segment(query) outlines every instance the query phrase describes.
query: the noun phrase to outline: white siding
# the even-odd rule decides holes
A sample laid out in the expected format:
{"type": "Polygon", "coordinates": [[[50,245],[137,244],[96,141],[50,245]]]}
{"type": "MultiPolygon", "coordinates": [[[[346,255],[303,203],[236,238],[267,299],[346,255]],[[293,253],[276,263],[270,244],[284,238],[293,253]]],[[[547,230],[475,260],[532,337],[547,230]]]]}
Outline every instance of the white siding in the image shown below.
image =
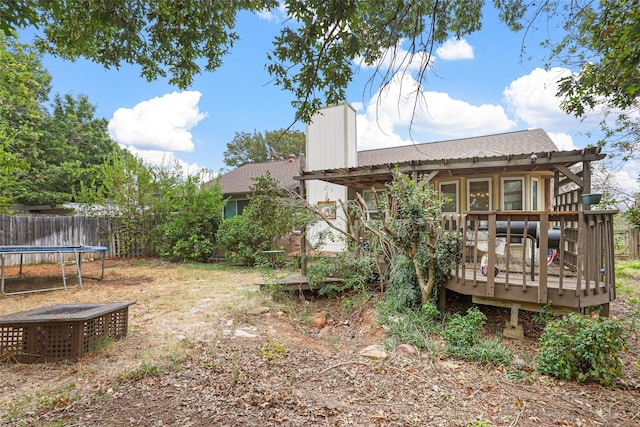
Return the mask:
{"type": "Polygon", "coordinates": [[[306,170],[316,170],[346,167],[357,167],[356,128],[356,117],[355,110],[347,104],[340,105],[324,108],[313,117],[312,122],[307,125],[306,170]]]}
{"type": "MultiPolygon", "coordinates": [[[[331,169],[357,166],[356,127],[356,117],[355,110],[347,104],[342,104],[325,108],[315,115],[312,120],[307,126],[306,159],[305,171],[331,169]]],[[[347,201],[347,187],[318,181],[306,181],[307,202],[313,206],[320,201],[336,201],[337,205],[347,201]]],[[[345,245],[338,233],[332,230],[324,223],[320,223],[309,229],[309,240],[313,246],[318,242],[318,233],[325,230],[330,230],[336,237],[333,242],[327,241],[320,250],[330,252],[337,252],[345,250],[345,245]]],[[[345,228],[344,213],[338,208],[334,222],[338,227],[345,228]]]]}

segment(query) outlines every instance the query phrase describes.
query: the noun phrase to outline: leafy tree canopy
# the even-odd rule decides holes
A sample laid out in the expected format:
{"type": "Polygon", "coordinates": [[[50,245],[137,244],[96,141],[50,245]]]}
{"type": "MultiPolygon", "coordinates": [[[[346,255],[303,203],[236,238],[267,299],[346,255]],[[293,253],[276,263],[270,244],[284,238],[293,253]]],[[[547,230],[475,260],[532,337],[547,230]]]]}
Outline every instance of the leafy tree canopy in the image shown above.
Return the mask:
{"type": "Polygon", "coordinates": [[[46,204],[54,205],[73,201],[75,193],[84,185],[99,184],[102,178],[99,167],[118,146],[108,137],[106,120],[94,118],[95,108],[85,96],[56,95],[49,110],[46,105],[49,98],[51,76],[42,66],[40,59],[27,45],[20,44],[0,33],[0,160],[0,204],[4,210],[15,202],[36,205],[46,204]]]}
{"type": "Polygon", "coordinates": [[[100,167],[113,153],[117,146],[110,138],[107,131],[108,120],[94,118],[95,107],[89,102],[87,97],[82,95],[77,98],[67,94],[63,96],[55,95],[52,105],[52,110],[38,125],[42,137],[31,146],[21,150],[21,154],[31,167],[17,175],[18,183],[14,196],[16,201],[30,205],[47,204],[54,205],[75,201],[75,195],[82,185],[101,185],[103,178],[100,167]]]}
{"type": "Polygon", "coordinates": [[[614,139],[614,146],[627,156],[632,156],[637,150],[637,142],[640,137],[640,120],[638,115],[640,103],[640,5],[637,1],[602,0],[598,2],[587,1],[573,2],[564,6],[569,13],[565,13],[564,27],[566,34],[562,41],[556,44],[548,43],[551,49],[550,58],[560,60],[567,66],[580,67],[580,72],[561,80],[559,95],[564,98],[563,106],[566,112],[580,118],[592,110],[602,111],[604,117],[601,123],[607,139],[614,139]]]}
{"type": "Polygon", "coordinates": [[[268,173],[260,177],[253,179],[253,183],[250,188],[250,209],[248,215],[251,220],[264,229],[265,233],[271,237],[276,238],[287,234],[296,229],[302,229],[309,224],[313,222],[315,218],[306,211],[302,209],[299,196],[282,188],[280,182],[268,173]]]}
{"type": "MultiPolygon", "coordinates": [[[[297,120],[308,122],[321,106],[344,101],[357,62],[378,66],[369,83],[384,87],[399,73],[417,71],[419,83],[425,85],[434,47],[452,37],[460,38],[481,29],[486,0],[427,0],[423,1],[353,0],[337,2],[284,0],[283,5],[291,19],[287,20],[274,40],[266,67],[276,83],[293,94],[297,120]]],[[[0,3],[0,30],[8,34],[29,26],[40,27],[42,35],[35,41],[43,51],[71,60],[82,56],[109,67],[118,67],[123,63],[138,64],[144,77],[150,80],[168,76],[171,83],[183,88],[188,87],[197,73],[216,70],[239,36],[233,31],[239,12],[256,12],[273,9],[280,5],[276,0],[239,0],[231,2],[219,2],[212,0],[93,0],[89,3],[84,0],[53,1],[47,0],[16,0],[0,3]]],[[[580,117],[587,108],[604,101],[612,112],[618,109],[637,109],[639,46],[639,8],[637,1],[603,0],[546,0],[538,2],[523,0],[492,0],[501,20],[512,30],[531,30],[544,18],[563,24],[566,37],[560,41],[549,40],[549,58],[582,69],[579,74],[564,81],[559,94],[566,97],[565,111],[580,117]]],[[[624,113],[612,131],[629,130],[638,135],[638,121],[632,113],[624,113]]]]}
{"type": "MultiPolygon", "coordinates": [[[[389,82],[396,71],[406,71],[417,61],[421,64],[419,81],[423,82],[435,44],[443,42],[452,36],[460,38],[481,28],[484,0],[431,0],[421,1],[353,0],[340,2],[284,0],[284,5],[290,18],[275,39],[267,68],[275,82],[294,95],[293,105],[297,110],[296,120],[308,121],[320,106],[341,102],[345,99],[347,85],[352,80],[355,60],[360,58],[368,65],[395,60],[395,70],[381,73],[383,85],[389,82]],[[398,48],[404,40],[409,51],[401,58],[398,48]]],[[[34,25],[43,31],[36,44],[44,51],[71,60],[82,56],[109,67],[119,67],[123,62],[141,65],[141,74],[150,80],[168,76],[171,83],[183,88],[188,87],[197,73],[216,70],[239,36],[233,31],[238,14],[244,11],[255,12],[273,9],[280,5],[276,0],[241,0],[223,3],[212,0],[138,0],[93,0],[89,5],[83,0],[72,0],[61,2],[46,0],[17,0],[0,5],[1,29],[8,34],[17,29],[34,25]]],[[[513,29],[521,29],[520,21],[529,8],[551,10],[560,0],[546,1],[543,6],[521,0],[493,0],[503,21],[513,29]]]]}
{"type": "Polygon", "coordinates": [[[248,164],[287,159],[290,154],[294,154],[297,156],[305,152],[305,134],[300,131],[287,131],[283,129],[275,131],[267,131],[263,134],[256,131],[252,134],[244,132],[236,132],[232,141],[227,144],[227,149],[224,153],[224,161],[227,166],[233,168],[248,164]]]}

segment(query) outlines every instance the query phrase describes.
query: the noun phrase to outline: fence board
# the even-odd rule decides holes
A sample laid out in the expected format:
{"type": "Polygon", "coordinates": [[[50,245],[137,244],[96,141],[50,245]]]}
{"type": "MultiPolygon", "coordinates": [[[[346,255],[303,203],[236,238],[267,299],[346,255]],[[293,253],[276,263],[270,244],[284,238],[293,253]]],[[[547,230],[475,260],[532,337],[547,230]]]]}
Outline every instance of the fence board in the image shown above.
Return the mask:
{"type": "MultiPolygon", "coordinates": [[[[112,246],[111,219],[106,217],[60,216],[19,216],[3,214],[0,217],[0,245],[25,245],[48,246],[105,246],[109,248],[105,256],[114,258],[117,254],[112,246]]],[[[24,264],[33,264],[47,262],[57,262],[56,258],[50,254],[31,254],[24,257],[24,264]]],[[[7,257],[7,266],[20,262],[18,257],[7,257]]]]}

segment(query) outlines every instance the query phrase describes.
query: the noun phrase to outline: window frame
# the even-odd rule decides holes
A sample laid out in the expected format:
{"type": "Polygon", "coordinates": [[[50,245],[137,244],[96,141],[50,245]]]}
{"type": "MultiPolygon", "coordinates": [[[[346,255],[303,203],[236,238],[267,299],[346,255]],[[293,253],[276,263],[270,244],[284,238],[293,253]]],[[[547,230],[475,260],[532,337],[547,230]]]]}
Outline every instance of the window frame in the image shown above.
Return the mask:
{"type": "Polygon", "coordinates": [[[227,219],[232,218],[236,216],[242,215],[243,212],[238,213],[240,203],[242,211],[247,207],[249,203],[249,199],[229,199],[223,207],[223,219],[227,219]],[[234,207],[234,215],[227,216],[227,209],[232,203],[234,207]]]}
{"type": "Polygon", "coordinates": [[[543,209],[540,209],[541,205],[540,200],[541,202],[540,193],[540,179],[532,177],[531,179],[530,192],[531,195],[530,200],[530,211],[540,211],[543,209]],[[536,185],[536,190],[534,195],[534,182],[536,185]],[[534,209],[534,204],[538,206],[534,209]]]}
{"type": "Polygon", "coordinates": [[[386,190],[383,189],[377,190],[362,190],[362,196],[364,201],[366,205],[366,212],[369,214],[378,214],[378,208],[374,202],[373,194],[376,193],[378,194],[378,198],[385,197],[386,190]],[[370,195],[369,197],[368,199],[368,195],[370,195]]]}
{"type": "Polygon", "coordinates": [[[473,178],[467,179],[467,192],[466,196],[467,210],[469,211],[473,211],[471,208],[471,191],[470,187],[472,183],[477,182],[488,182],[488,199],[489,205],[487,210],[490,211],[493,209],[493,202],[492,181],[492,177],[487,177],[485,178],[473,178]]]}
{"type": "Polygon", "coordinates": [[[524,211],[526,207],[526,203],[525,184],[526,182],[524,177],[501,177],[500,197],[501,201],[500,206],[502,211],[524,211]],[[505,181],[519,181],[521,184],[520,199],[522,207],[521,209],[506,209],[505,204],[505,181]]]}
{"type": "Polygon", "coordinates": [[[447,185],[451,185],[451,184],[455,185],[455,200],[453,201],[455,205],[455,211],[448,211],[444,210],[444,205],[442,212],[445,213],[460,213],[460,203],[459,184],[459,180],[451,180],[449,181],[442,181],[438,183],[439,194],[447,194],[442,191],[442,187],[447,185]]]}

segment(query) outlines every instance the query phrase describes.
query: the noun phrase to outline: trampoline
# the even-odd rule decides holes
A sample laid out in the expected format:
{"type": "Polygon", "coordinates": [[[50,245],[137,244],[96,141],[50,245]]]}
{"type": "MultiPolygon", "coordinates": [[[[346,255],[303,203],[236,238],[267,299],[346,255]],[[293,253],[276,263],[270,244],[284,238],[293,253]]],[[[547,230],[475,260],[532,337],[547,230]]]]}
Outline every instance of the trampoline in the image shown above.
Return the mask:
{"type": "Polygon", "coordinates": [[[43,246],[19,245],[17,246],[0,246],[1,273],[0,276],[0,289],[3,295],[10,295],[46,291],[68,289],[64,261],[64,254],[73,254],[75,259],[78,284],[69,287],[82,287],[82,259],[84,253],[101,253],[102,259],[101,273],[100,277],[87,277],[92,279],[101,280],[104,276],[104,268],[106,253],[109,248],[102,246],[43,246]],[[61,268],[63,286],[58,286],[39,289],[26,290],[11,292],[5,291],[5,261],[8,256],[20,256],[20,268],[18,278],[22,277],[23,263],[23,257],[30,254],[50,254],[57,255],[61,268]]]}

